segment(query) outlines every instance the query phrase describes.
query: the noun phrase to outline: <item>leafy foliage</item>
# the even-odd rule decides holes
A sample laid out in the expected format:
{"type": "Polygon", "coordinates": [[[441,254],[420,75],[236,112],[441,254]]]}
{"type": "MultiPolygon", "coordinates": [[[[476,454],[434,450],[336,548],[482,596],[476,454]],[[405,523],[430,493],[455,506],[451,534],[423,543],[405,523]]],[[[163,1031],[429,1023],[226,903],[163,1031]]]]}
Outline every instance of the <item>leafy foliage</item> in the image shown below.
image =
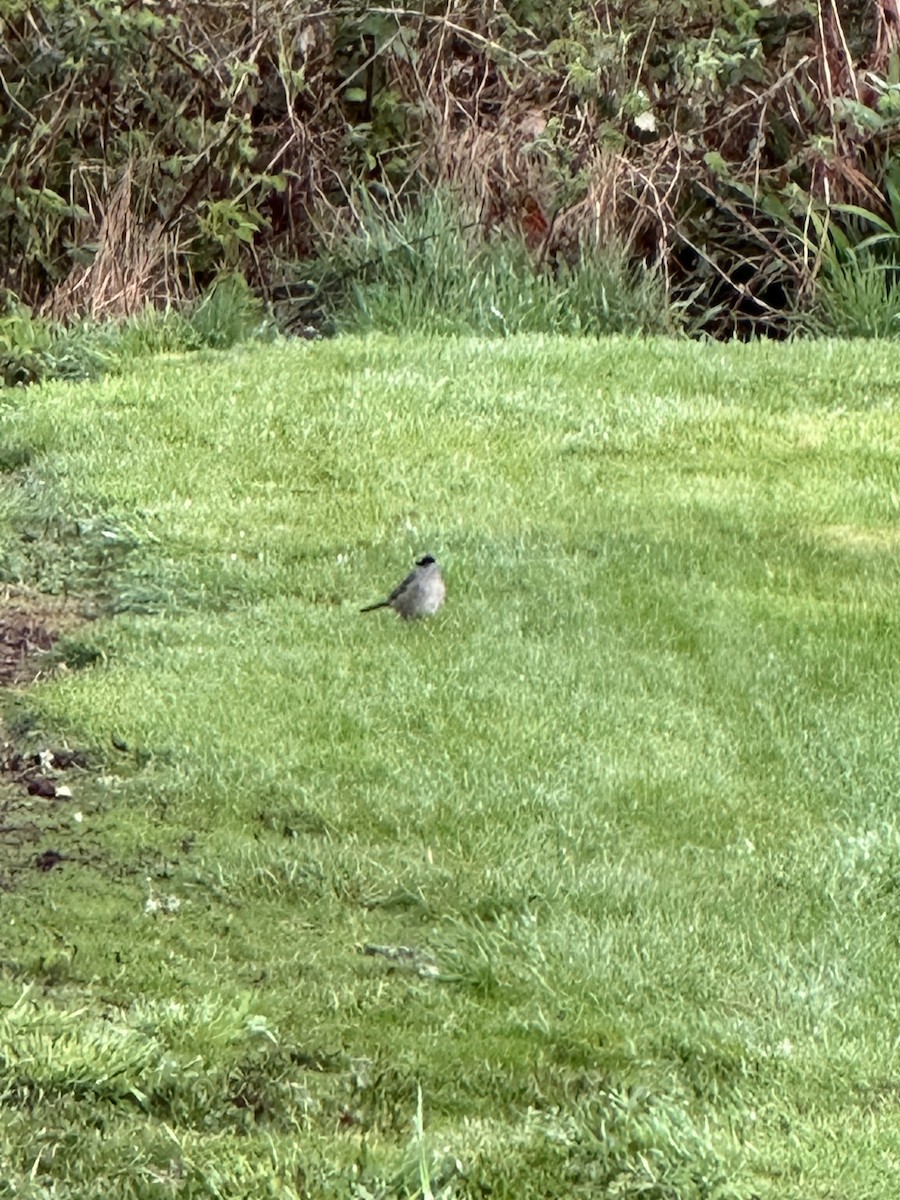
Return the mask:
{"type": "Polygon", "coordinates": [[[0,97],[0,238],[3,285],[28,305],[58,317],[121,315],[195,295],[221,271],[240,272],[272,301],[289,327],[309,317],[308,263],[363,226],[354,198],[362,186],[382,202],[412,207],[449,181],[464,208],[477,214],[480,240],[520,236],[539,263],[567,261],[618,240],[637,261],[659,267],[669,296],[699,326],[714,334],[790,333],[819,278],[790,231],[798,224],[850,204],[886,219],[900,116],[900,55],[888,7],[789,0],[775,8],[748,1],[619,0],[603,7],[522,1],[502,7],[476,0],[453,6],[308,5],[307,0],[262,0],[249,12],[240,0],[120,5],[112,0],[60,0],[52,5],[7,0],[0,8],[4,89],[0,97]]]}

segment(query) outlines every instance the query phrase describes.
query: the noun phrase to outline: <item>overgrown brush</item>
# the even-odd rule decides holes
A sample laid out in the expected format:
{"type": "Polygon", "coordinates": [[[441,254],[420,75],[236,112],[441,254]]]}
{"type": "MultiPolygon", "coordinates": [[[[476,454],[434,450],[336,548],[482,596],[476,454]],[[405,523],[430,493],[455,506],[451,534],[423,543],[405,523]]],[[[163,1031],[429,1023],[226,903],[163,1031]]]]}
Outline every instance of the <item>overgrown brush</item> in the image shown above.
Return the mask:
{"type": "MultiPolygon", "coordinates": [[[[356,227],[351,199],[362,186],[384,203],[414,205],[446,183],[479,220],[472,240],[493,260],[496,240],[517,238],[537,264],[575,263],[583,247],[617,242],[661,272],[668,296],[699,327],[715,335],[789,334],[814,299],[819,272],[794,230],[850,204],[883,218],[900,117],[900,32],[892,4],[838,6],[835,0],[789,0],[775,8],[744,0],[693,4],[623,0],[604,6],[466,2],[447,6],[310,6],[306,0],[263,0],[250,9],[238,0],[120,5],[110,0],[61,0],[53,5],[7,0],[1,4],[3,90],[0,100],[0,241],[3,265],[0,282],[31,309],[55,318],[123,316],[193,298],[223,270],[241,271],[293,327],[321,314],[309,296],[306,265],[356,227]]],[[[517,248],[507,252],[523,270],[523,288],[545,275],[517,248]]],[[[522,310],[542,306],[526,295],[522,310]]]]}

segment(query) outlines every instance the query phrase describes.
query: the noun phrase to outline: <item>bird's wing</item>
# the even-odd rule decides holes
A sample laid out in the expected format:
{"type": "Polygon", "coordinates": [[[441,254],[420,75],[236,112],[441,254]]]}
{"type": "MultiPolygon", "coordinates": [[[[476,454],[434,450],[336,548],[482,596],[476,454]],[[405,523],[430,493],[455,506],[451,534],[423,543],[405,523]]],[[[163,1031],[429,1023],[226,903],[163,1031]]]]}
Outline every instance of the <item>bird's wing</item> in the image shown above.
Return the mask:
{"type": "Polygon", "coordinates": [[[418,574],[417,570],[412,570],[391,593],[388,599],[388,604],[399,598],[402,594],[406,592],[416,579],[418,574]]]}

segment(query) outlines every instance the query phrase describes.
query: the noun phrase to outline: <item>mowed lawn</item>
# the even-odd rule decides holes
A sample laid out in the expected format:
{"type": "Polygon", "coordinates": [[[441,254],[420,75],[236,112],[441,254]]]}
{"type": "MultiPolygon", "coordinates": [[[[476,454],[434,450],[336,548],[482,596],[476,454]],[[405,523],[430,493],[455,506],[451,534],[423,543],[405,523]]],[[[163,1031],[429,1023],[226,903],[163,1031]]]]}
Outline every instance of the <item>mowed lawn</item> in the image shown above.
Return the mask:
{"type": "Polygon", "coordinates": [[[0,1196],[605,1197],[649,1200],[894,1200],[900,1176],[900,348],[870,344],[706,345],[657,340],[395,340],[371,337],[154,361],[121,378],[3,393],[0,431],[14,469],[5,483],[7,574],[101,593],[109,615],[73,634],[67,670],[7,700],[7,724],[24,744],[88,747],[95,771],[75,776],[41,843],[71,856],[53,871],[22,873],[0,899],[0,1196]],[[360,615],[428,551],[444,564],[449,601],[434,620],[406,624],[386,610],[360,615]]]}

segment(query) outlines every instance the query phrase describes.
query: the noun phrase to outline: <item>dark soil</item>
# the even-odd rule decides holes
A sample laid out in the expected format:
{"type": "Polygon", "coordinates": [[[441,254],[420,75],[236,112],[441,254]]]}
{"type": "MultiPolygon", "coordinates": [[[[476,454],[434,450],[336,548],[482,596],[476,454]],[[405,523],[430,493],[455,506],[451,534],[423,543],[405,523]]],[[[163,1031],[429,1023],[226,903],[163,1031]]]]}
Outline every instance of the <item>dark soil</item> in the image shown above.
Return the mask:
{"type": "MultiPolygon", "coordinates": [[[[61,842],[70,840],[71,823],[68,811],[73,802],[72,791],[62,774],[67,773],[72,779],[88,768],[87,754],[67,747],[22,751],[13,744],[6,729],[0,723],[0,889],[10,889],[14,875],[29,869],[45,872],[66,861],[78,861],[47,844],[56,835],[61,842]]],[[[51,596],[23,588],[8,588],[0,594],[0,687],[18,690],[56,670],[66,669],[51,652],[61,638],[85,623],[88,618],[74,599],[51,596]]]]}
{"type": "Polygon", "coordinates": [[[0,596],[0,687],[18,686],[30,683],[44,674],[48,664],[48,653],[61,637],[83,624],[87,619],[77,602],[66,597],[49,596],[23,588],[7,589],[0,596]]]}

